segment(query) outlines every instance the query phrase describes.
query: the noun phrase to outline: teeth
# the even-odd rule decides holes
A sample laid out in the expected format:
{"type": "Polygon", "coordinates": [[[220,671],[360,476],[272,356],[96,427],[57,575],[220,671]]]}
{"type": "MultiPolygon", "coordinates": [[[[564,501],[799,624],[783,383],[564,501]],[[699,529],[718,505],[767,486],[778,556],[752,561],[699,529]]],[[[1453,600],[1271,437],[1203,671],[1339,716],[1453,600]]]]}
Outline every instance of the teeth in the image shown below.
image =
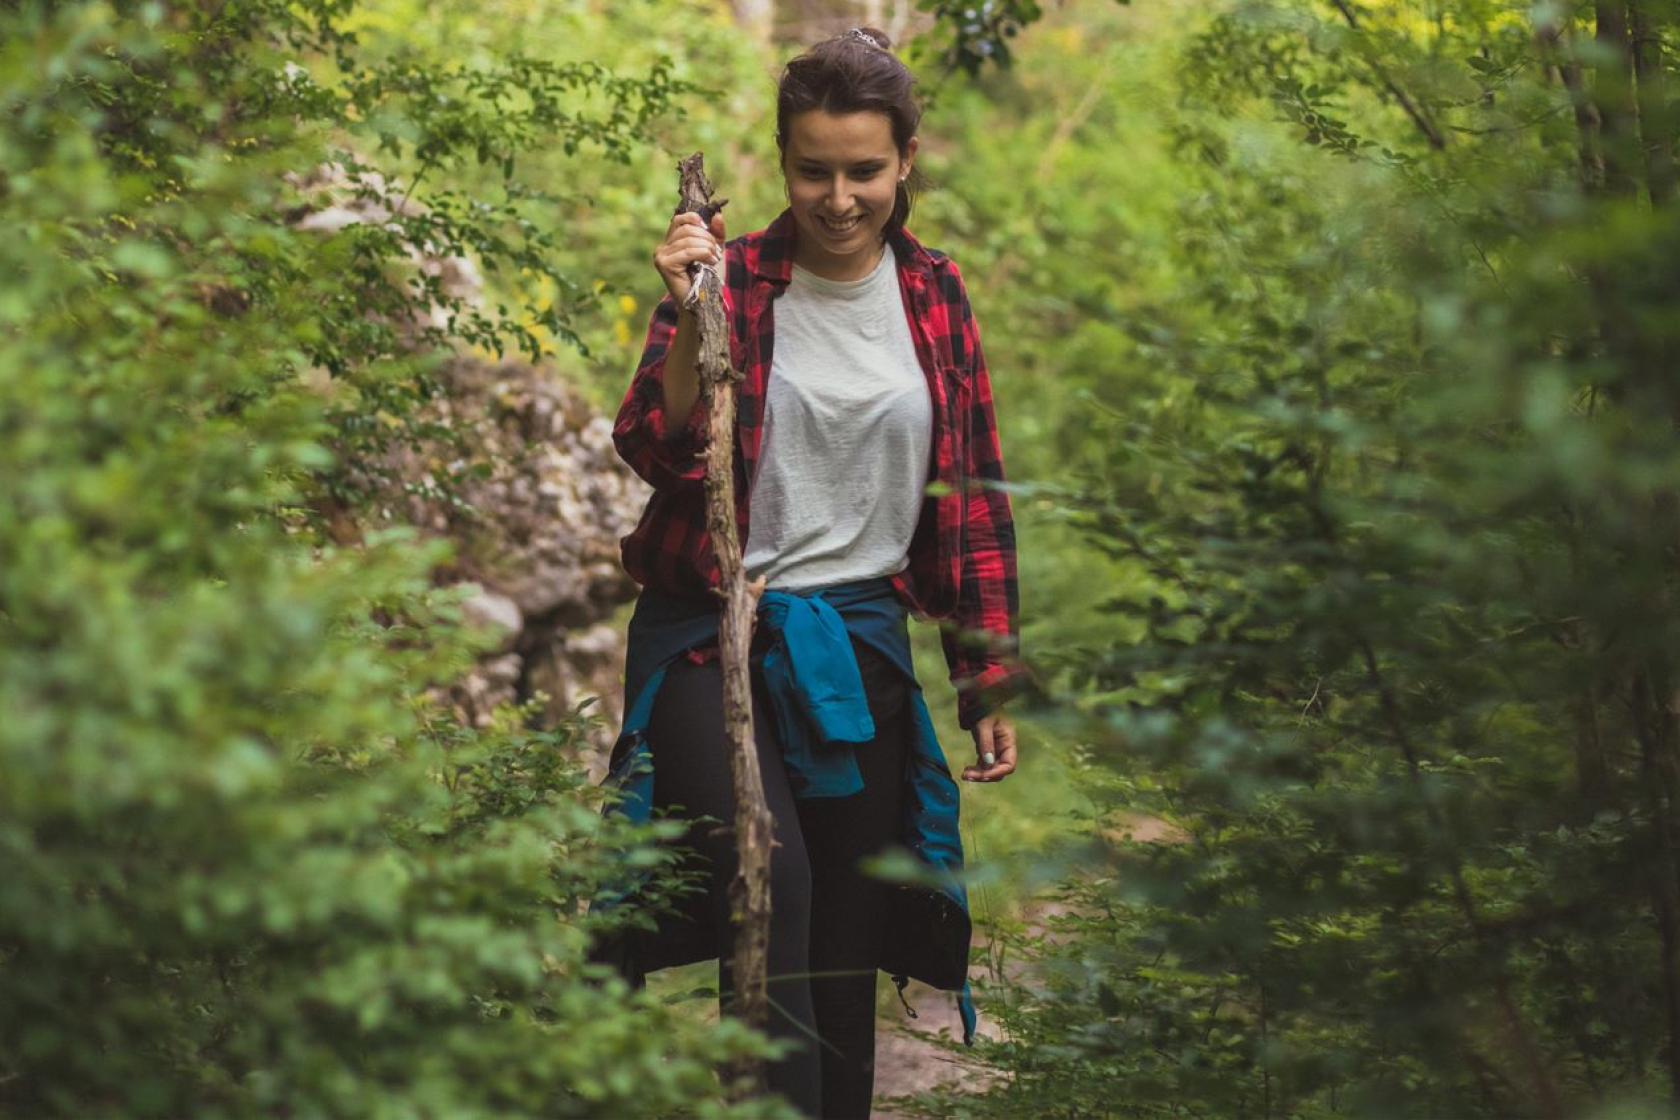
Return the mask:
{"type": "Polygon", "coordinates": [[[837,232],[845,232],[850,230],[856,226],[861,220],[861,218],[854,218],[842,223],[837,223],[825,218],[820,220],[829,228],[837,232]]]}

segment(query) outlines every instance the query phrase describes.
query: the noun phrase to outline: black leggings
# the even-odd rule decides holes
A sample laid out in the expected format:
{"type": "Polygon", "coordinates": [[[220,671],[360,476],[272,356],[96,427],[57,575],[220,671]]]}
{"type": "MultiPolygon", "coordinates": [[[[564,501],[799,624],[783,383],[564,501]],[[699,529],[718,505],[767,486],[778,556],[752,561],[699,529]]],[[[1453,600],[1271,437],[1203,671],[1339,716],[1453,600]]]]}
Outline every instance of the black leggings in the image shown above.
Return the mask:
{"type": "MultiPolygon", "coordinates": [[[[786,1096],[807,1115],[834,1118],[868,1118],[873,1090],[876,971],[882,945],[888,886],[859,873],[857,861],[899,841],[903,787],[912,731],[908,683],[889,660],[869,646],[854,642],[877,738],[855,748],[865,789],[849,798],[794,798],[760,677],[754,673],[754,730],[775,841],[771,861],[772,913],[768,955],[769,1035],[799,1045],[767,1070],[768,1088],[786,1096]]],[[[732,783],[721,712],[721,670],[716,662],[698,665],[680,657],[668,672],[652,712],[647,738],[654,757],[654,806],[685,818],[712,816],[725,823],[691,826],[686,842],[693,850],[684,867],[705,870],[710,886],[681,916],[661,920],[709,922],[718,933],[720,998],[727,1007],[732,991],[732,938],[727,889],[736,867],[732,783]]]]}

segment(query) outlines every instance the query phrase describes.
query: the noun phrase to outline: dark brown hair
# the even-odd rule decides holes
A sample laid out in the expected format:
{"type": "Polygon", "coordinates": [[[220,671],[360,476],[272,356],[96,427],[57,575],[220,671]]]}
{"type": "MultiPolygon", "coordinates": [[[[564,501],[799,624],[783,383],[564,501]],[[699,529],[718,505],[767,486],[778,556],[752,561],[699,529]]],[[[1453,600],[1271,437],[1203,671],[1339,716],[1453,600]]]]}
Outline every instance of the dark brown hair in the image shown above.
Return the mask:
{"type": "MultiPolygon", "coordinates": [[[[785,157],[791,118],[814,108],[837,114],[864,111],[878,112],[888,117],[895,146],[901,158],[907,158],[909,140],[916,135],[922,111],[914,93],[915,79],[907,68],[890,50],[890,37],[876,28],[858,28],[818,43],[786,65],[779,80],[776,121],[778,147],[785,157]]],[[[907,223],[915,196],[927,183],[918,166],[913,165],[907,180],[896,185],[894,209],[883,230],[889,236],[907,223]]]]}

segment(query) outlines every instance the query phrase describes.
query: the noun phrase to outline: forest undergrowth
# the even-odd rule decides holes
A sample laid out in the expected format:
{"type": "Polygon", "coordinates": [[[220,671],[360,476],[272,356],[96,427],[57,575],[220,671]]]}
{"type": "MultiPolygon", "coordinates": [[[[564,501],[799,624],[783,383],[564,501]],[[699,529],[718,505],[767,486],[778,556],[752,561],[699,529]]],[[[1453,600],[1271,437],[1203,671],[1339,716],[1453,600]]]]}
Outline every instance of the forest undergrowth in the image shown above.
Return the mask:
{"type": "MultiPolygon", "coordinates": [[[[976,900],[982,1077],[893,1106],[931,1116],[1656,1118],[1680,1114],[1680,490],[1675,143],[1680,11],[1671,1],[1315,0],[925,3],[909,51],[928,98],[915,233],[962,264],[993,373],[1021,549],[1022,635],[1037,689],[1019,704],[1024,766],[1008,783],[963,793],[976,900]]],[[[436,582],[450,550],[370,504],[358,483],[392,446],[441,436],[421,422],[446,353],[520,353],[614,408],[655,293],[646,254],[670,216],[677,157],[705,149],[739,234],[781,209],[768,94],[789,40],[755,38],[730,9],[693,0],[620,3],[268,0],[212,5],[77,3],[0,6],[0,713],[0,1116],[787,1116],[778,1100],[731,1101],[716,1073],[764,1043],[698,1012],[688,981],[635,993],[585,961],[600,922],[585,903],[628,871],[659,870],[658,834],[609,822],[575,758],[583,718],[546,728],[515,707],[482,728],[452,719],[442,693],[489,644],[436,582]],[[328,163],[373,202],[403,192],[390,221],[299,231],[298,177],[328,163]],[[415,245],[474,261],[486,298],[466,300],[413,261],[415,245]],[[344,516],[366,527],[354,546],[334,535],[344,516]]],[[[967,758],[933,630],[918,632],[916,659],[953,766],[967,758]]],[[[439,457],[424,491],[446,497],[479,466],[439,457]]]]}

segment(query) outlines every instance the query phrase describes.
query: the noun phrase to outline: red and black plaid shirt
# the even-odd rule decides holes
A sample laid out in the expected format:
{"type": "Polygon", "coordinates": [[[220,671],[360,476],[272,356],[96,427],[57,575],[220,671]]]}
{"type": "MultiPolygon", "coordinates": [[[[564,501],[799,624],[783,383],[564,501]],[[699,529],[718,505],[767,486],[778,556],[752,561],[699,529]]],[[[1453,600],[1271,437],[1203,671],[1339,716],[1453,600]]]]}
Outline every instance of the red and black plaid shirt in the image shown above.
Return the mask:
{"type": "MultiPolygon", "coordinates": [[[[909,566],[891,579],[902,601],[920,617],[943,619],[942,640],[952,679],[958,690],[960,722],[966,729],[1019,687],[1024,673],[1016,658],[1018,593],[1014,530],[1008,496],[998,485],[1004,478],[989,376],[962,278],[954,262],[901,230],[891,236],[914,346],[928,383],[933,420],[928,492],[909,549],[909,566]]],[[[613,441],[621,457],[654,488],[637,528],[620,542],[624,568],[639,584],[673,594],[703,593],[719,583],[718,569],[706,525],[703,479],[707,419],[704,399],[697,402],[685,424],[673,431],[665,419],[662,382],[665,357],[678,325],[677,306],[667,293],[654,310],[641,359],[616,419],[613,441]]],[[[732,362],[744,375],[739,387],[735,472],[737,528],[743,546],[748,538],[749,486],[757,464],[772,351],[774,302],[790,281],[796,231],[791,211],[785,211],[765,229],[731,240],[725,247],[724,291],[732,362]]]]}

